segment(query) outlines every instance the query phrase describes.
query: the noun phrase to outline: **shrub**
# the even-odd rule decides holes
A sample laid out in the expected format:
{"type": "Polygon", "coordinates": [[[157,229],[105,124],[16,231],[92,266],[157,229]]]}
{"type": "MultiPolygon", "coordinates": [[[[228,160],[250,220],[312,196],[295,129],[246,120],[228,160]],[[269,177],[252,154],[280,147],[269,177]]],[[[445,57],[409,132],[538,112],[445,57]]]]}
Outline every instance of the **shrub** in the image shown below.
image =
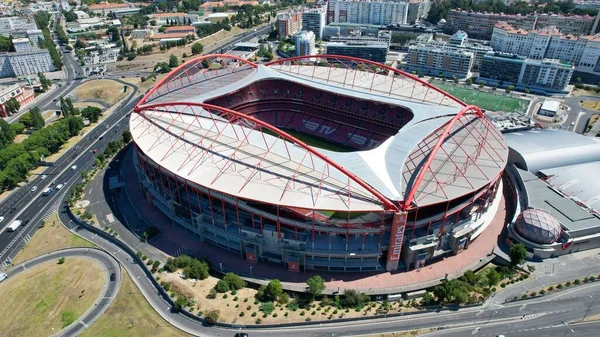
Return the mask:
{"type": "Polygon", "coordinates": [[[314,316],[316,313],[316,311],[312,311],[311,314],[312,315],[314,316]]]}
{"type": "Polygon", "coordinates": [[[523,299],[527,297],[527,294],[524,294],[520,297],[523,299]]]}
{"type": "Polygon", "coordinates": [[[223,296],[223,299],[227,299],[228,297],[227,293],[226,295],[225,293],[223,296]]]}
{"type": "Polygon", "coordinates": [[[153,269],[158,269],[158,268],[160,265],[160,261],[156,260],[157,261],[154,261],[152,265],[153,269]]]}
{"type": "Polygon", "coordinates": [[[147,259],[147,256],[143,255],[142,255],[141,259],[144,261],[148,260],[147,259]]]}
{"type": "Polygon", "coordinates": [[[239,304],[236,304],[235,308],[239,308],[239,304]]]}
{"type": "Polygon", "coordinates": [[[262,323],[262,319],[261,318],[257,318],[255,322],[255,324],[261,324],[262,323]]]}
{"type": "Polygon", "coordinates": [[[338,314],[338,310],[336,308],[333,312],[333,314],[338,314]]]}
{"type": "Polygon", "coordinates": [[[539,291],[540,296],[541,295],[544,295],[546,292],[547,291],[543,289],[539,291]]]}
{"type": "Polygon", "coordinates": [[[245,315],[243,311],[239,313],[240,318],[241,317],[245,317],[243,316],[245,315]]]}
{"type": "Polygon", "coordinates": [[[502,283],[501,286],[501,288],[505,288],[506,287],[506,283],[502,283]]]}
{"type": "Polygon", "coordinates": [[[231,291],[231,295],[236,295],[237,293],[237,292],[235,289],[231,291]]]}
{"type": "Polygon", "coordinates": [[[204,318],[207,323],[212,324],[218,322],[220,311],[218,310],[214,310],[207,313],[204,318]]]}
{"type": "Polygon", "coordinates": [[[273,313],[272,317],[273,316],[275,318],[279,315],[277,313],[273,313]]]}
{"type": "Polygon", "coordinates": [[[305,321],[310,322],[311,320],[310,316],[309,318],[308,316],[305,320],[305,321]]]}
{"type": "Polygon", "coordinates": [[[538,292],[534,291],[530,293],[530,296],[533,297],[537,295],[537,293],[538,292]]]}
{"type": "Polygon", "coordinates": [[[148,266],[152,265],[154,261],[150,259],[148,259],[146,263],[147,267],[148,266]]]}
{"type": "Polygon", "coordinates": [[[245,303],[248,302],[248,298],[245,298],[243,302],[245,303]]]}
{"type": "Polygon", "coordinates": [[[571,281],[567,281],[565,284],[567,287],[572,285],[571,281]]]}
{"type": "Polygon", "coordinates": [[[265,315],[269,315],[270,314],[275,310],[275,305],[272,303],[274,302],[266,302],[261,304],[259,310],[262,311],[265,315]]]}
{"type": "Polygon", "coordinates": [[[304,316],[305,315],[305,311],[301,311],[300,314],[300,316],[304,316]]]}
{"type": "Polygon", "coordinates": [[[258,305],[259,303],[258,299],[257,301],[256,299],[254,302],[254,305],[258,305]]]}
{"type": "Polygon", "coordinates": [[[238,297],[236,295],[233,299],[233,301],[238,301],[238,297]]]}
{"type": "Polygon", "coordinates": [[[285,317],[288,317],[288,314],[290,313],[286,312],[284,314],[285,317]]]}
{"type": "Polygon", "coordinates": [[[59,264],[59,265],[64,263],[65,262],[65,258],[64,257],[60,257],[62,258],[59,258],[57,264],[59,264]]]}
{"type": "Polygon", "coordinates": [[[549,286],[548,289],[550,291],[554,290],[554,286],[549,286]]]}
{"type": "Polygon", "coordinates": [[[558,284],[557,287],[557,289],[563,289],[564,285],[563,287],[563,284],[558,284]]]}
{"type": "MultiPolygon", "coordinates": [[[[245,287],[246,286],[246,282],[239,276],[236,274],[231,272],[224,275],[223,279],[228,285],[230,289],[234,290],[238,290],[245,287]]],[[[236,294],[232,292],[233,296],[234,295],[236,294]]]]}
{"type": "Polygon", "coordinates": [[[215,299],[217,295],[217,292],[213,287],[209,292],[207,296],[205,296],[209,299],[215,299]]]}
{"type": "Polygon", "coordinates": [[[282,305],[286,305],[289,301],[289,295],[286,293],[284,292],[278,297],[277,302],[282,305]]]}
{"type": "Polygon", "coordinates": [[[257,314],[256,312],[252,312],[251,317],[255,317],[257,314]]]}
{"type": "Polygon", "coordinates": [[[574,279],[574,284],[577,285],[578,285],[582,282],[581,281],[580,279],[576,279],[575,281],[574,279]]]}
{"type": "Polygon", "coordinates": [[[268,315],[267,314],[263,314],[263,318],[267,318],[268,315]]]}
{"type": "Polygon", "coordinates": [[[594,282],[596,279],[596,277],[594,276],[590,276],[589,278],[590,282],[594,282]]]}
{"type": "Polygon", "coordinates": [[[217,292],[222,293],[229,291],[229,286],[227,282],[223,280],[219,280],[215,286],[214,288],[217,292]]]}

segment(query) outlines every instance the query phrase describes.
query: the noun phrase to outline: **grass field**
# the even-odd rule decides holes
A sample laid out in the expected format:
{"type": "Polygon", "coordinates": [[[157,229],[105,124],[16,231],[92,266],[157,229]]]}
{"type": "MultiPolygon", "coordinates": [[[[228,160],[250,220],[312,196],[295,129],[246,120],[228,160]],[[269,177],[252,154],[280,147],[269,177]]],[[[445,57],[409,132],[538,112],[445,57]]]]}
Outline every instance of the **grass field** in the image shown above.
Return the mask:
{"type": "Polygon", "coordinates": [[[600,111],[600,101],[583,101],[579,103],[581,104],[580,105],[586,108],[598,111],[600,111]]]}
{"type": "Polygon", "coordinates": [[[63,248],[76,247],[95,247],[95,245],[70,232],[62,226],[57,218],[56,213],[53,213],[46,222],[44,227],[37,230],[32,238],[13,260],[13,264],[18,264],[40,255],[63,248]]]}
{"type": "Polygon", "coordinates": [[[103,271],[100,265],[88,259],[78,258],[67,258],[63,264],[59,265],[53,260],[30,269],[18,275],[3,282],[0,288],[0,328],[0,336],[49,336],[65,327],[78,318],[91,307],[101,292],[105,279],[102,275],[103,271]]]}
{"type": "MultiPolygon", "coordinates": [[[[310,135],[292,130],[284,128],[279,128],[294,137],[310,146],[327,150],[338,152],[350,152],[355,150],[348,147],[341,145],[335,144],[326,140],[310,135]]],[[[263,132],[275,136],[274,133],[267,129],[263,129],[263,132]]]]}
{"type": "Polygon", "coordinates": [[[521,112],[525,112],[529,104],[529,101],[517,98],[493,94],[465,88],[460,85],[455,86],[450,84],[432,83],[437,87],[447,92],[470,105],[476,105],[482,109],[490,111],[521,112]]]}
{"type": "MultiPolygon", "coordinates": [[[[103,101],[110,105],[114,104],[127,95],[128,94],[122,91],[124,85],[118,82],[110,80],[92,80],[80,85],[73,93],[81,102],[90,99],[98,99],[103,101]]],[[[131,88],[127,89],[131,91],[131,88]]]]}
{"type": "Polygon", "coordinates": [[[139,291],[125,270],[121,268],[123,279],[118,293],[114,300],[102,316],[88,328],[80,337],[138,337],[159,336],[164,337],[191,336],[173,327],[158,315],[139,291]]]}

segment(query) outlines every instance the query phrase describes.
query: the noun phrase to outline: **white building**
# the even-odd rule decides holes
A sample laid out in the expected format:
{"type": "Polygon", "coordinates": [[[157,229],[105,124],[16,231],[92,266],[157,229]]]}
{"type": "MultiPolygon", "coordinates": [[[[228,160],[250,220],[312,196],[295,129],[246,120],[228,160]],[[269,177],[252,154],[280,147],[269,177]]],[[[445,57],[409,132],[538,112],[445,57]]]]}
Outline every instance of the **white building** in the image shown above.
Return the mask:
{"type": "Polygon", "coordinates": [[[500,22],[495,25],[492,36],[491,42],[491,46],[495,51],[514,54],[536,60],[549,59],[555,59],[570,63],[574,65],[576,71],[600,74],[600,35],[590,36],[582,36],[564,35],[555,27],[549,27],[538,30],[533,30],[515,29],[510,25],[504,22],[500,22]]]}
{"type": "Polygon", "coordinates": [[[131,31],[131,38],[138,39],[144,39],[150,37],[152,34],[152,30],[148,29],[135,29],[131,31]]]}
{"type": "Polygon", "coordinates": [[[8,37],[12,31],[19,30],[33,30],[37,29],[35,22],[26,17],[0,17],[0,35],[8,37]]]}
{"type": "Polygon", "coordinates": [[[79,19],[87,19],[89,18],[89,14],[83,11],[77,10],[79,11],[74,11],[74,13],[77,17],[79,19]]]}
{"type": "Polygon", "coordinates": [[[297,56],[313,55],[316,54],[315,43],[315,33],[311,31],[300,31],[296,36],[296,52],[297,56]]]}
{"type": "Polygon", "coordinates": [[[328,22],[353,23],[383,25],[396,24],[406,24],[407,20],[409,6],[408,2],[390,1],[371,1],[349,0],[331,0],[328,5],[327,16],[328,22]]]}
{"type": "Polygon", "coordinates": [[[544,116],[553,117],[556,115],[560,107],[560,103],[559,101],[551,100],[546,100],[542,105],[538,113],[539,114],[544,116]]]}
{"type": "Polygon", "coordinates": [[[188,24],[192,25],[199,22],[199,16],[196,14],[178,13],[158,13],[152,14],[152,20],[156,20],[157,26],[166,25],[168,21],[170,23],[177,22],[180,24],[188,24]]]}
{"type": "Polygon", "coordinates": [[[43,34],[41,30],[37,29],[33,29],[35,30],[27,30],[27,36],[30,41],[32,46],[34,46],[35,50],[40,48],[39,43],[40,40],[44,40],[43,34]]]}
{"type": "Polygon", "coordinates": [[[0,77],[16,77],[37,74],[40,72],[50,72],[55,70],[52,60],[48,51],[46,50],[39,50],[31,52],[17,52],[0,54],[0,77]]]}
{"type": "Polygon", "coordinates": [[[468,51],[451,47],[432,45],[415,45],[409,47],[409,51],[406,57],[406,63],[405,67],[406,71],[411,72],[415,71],[423,74],[437,76],[442,74],[447,78],[454,76],[460,79],[468,77],[472,68],[474,60],[474,54],[468,51]]]}
{"type": "Polygon", "coordinates": [[[92,66],[100,64],[112,63],[116,62],[119,54],[120,48],[115,45],[116,44],[110,44],[101,44],[85,48],[86,53],[85,60],[85,66],[92,66]]]}
{"type": "Polygon", "coordinates": [[[323,35],[323,31],[326,24],[326,16],[327,12],[325,7],[319,7],[305,10],[302,15],[302,31],[309,31],[314,33],[316,39],[321,40],[323,35]]]}
{"type": "Polygon", "coordinates": [[[17,52],[26,52],[33,51],[34,49],[32,45],[30,40],[27,38],[16,38],[11,40],[15,48],[16,53],[17,52]]]}

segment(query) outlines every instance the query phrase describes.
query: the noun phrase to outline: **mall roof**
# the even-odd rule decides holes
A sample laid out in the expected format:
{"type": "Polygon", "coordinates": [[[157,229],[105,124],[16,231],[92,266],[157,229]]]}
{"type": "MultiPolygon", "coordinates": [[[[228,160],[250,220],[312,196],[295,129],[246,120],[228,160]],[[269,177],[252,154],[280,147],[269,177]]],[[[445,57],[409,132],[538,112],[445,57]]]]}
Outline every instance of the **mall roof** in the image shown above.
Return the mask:
{"type": "Polygon", "coordinates": [[[510,149],[510,161],[520,168],[525,169],[533,173],[546,169],[570,165],[580,164],[600,160],[600,142],[594,138],[586,137],[576,133],[559,129],[535,129],[533,130],[505,133],[504,135],[510,149]]]}

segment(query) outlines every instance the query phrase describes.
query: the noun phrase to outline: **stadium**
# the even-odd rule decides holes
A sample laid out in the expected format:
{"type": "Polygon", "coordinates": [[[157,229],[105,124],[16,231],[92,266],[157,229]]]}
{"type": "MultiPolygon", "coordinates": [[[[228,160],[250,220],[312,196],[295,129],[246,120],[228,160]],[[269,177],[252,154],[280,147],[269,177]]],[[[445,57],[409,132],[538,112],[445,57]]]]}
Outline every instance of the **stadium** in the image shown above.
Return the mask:
{"type": "Polygon", "coordinates": [[[230,55],[206,55],[180,65],[150,89],[134,109],[129,121],[136,152],[134,160],[139,180],[148,200],[178,224],[198,237],[201,244],[210,244],[237,254],[246,261],[281,265],[291,271],[312,270],[346,272],[410,270],[460,252],[484,230],[496,213],[502,191],[501,177],[506,164],[508,149],[503,136],[476,106],[470,106],[414,76],[384,65],[356,58],[331,55],[299,57],[258,64],[230,55]]]}

